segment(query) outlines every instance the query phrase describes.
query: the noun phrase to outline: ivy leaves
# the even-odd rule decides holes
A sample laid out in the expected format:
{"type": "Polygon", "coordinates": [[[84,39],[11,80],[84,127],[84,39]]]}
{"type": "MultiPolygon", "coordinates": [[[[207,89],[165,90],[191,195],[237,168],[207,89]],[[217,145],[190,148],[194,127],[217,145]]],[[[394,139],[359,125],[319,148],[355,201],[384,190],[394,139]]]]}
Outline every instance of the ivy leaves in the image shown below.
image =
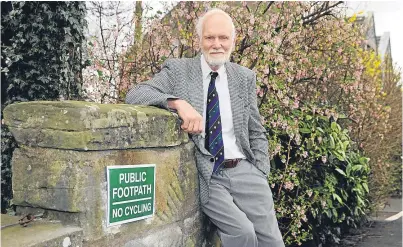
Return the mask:
{"type": "Polygon", "coordinates": [[[84,3],[78,2],[11,2],[11,10],[7,13],[2,14],[2,36],[7,36],[2,42],[2,58],[7,62],[3,70],[7,86],[6,99],[1,100],[4,105],[17,101],[43,99],[57,99],[61,96],[66,99],[79,98],[80,90],[81,57],[82,43],[84,39],[85,15],[84,3]]]}

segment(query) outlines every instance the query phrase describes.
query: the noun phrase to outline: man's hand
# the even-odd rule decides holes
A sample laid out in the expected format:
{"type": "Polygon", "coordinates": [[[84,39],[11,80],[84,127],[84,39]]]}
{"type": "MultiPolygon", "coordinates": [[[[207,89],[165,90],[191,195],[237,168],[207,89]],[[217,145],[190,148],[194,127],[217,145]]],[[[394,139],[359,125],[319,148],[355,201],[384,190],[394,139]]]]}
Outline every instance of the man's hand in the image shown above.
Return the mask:
{"type": "Polygon", "coordinates": [[[204,127],[203,118],[189,103],[184,100],[176,99],[174,100],[168,100],[168,107],[172,109],[176,109],[180,118],[181,118],[183,122],[181,126],[181,127],[185,132],[193,134],[198,134],[202,132],[204,127]]]}

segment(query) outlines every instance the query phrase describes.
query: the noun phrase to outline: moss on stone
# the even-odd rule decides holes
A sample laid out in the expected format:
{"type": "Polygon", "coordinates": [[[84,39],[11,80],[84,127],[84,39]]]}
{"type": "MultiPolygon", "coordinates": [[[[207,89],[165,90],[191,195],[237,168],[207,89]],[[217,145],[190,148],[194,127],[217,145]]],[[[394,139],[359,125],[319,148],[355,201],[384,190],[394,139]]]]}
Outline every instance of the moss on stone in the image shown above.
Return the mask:
{"type": "Polygon", "coordinates": [[[18,126],[24,128],[34,128],[38,127],[45,128],[52,128],[62,130],[81,130],[95,128],[102,128],[124,126],[130,126],[133,122],[137,122],[137,117],[142,121],[147,120],[151,117],[158,116],[175,119],[168,111],[154,107],[123,104],[102,104],[80,101],[34,101],[32,102],[24,102],[12,104],[5,108],[4,113],[6,123],[10,126],[18,126]]]}
{"type": "Polygon", "coordinates": [[[167,111],[153,107],[121,104],[101,104],[75,101],[51,102],[36,101],[12,104],[5,108],[4,113],[6,123],[18,142],[24,145],[77,150],[102,150],[146,147],[175,146],[188,141],[187,134],[180,131],[179,120],[167,111]]]}
{"type": "Polygon", "coordinates": [[[55,160],[47,166],[49,170],[49,175],[46,179],[48,183],[48,187],[52,188],[56,188],[57,187],[57,183],[59,182],[61,177],[65,171],[65,164],[58,160],[55,160]]]}
{"type": "Polygon", "coordinates": [[[195,244],[192,238],[188,237],[186,240],[185,247],[195,247],[195,244]]]}

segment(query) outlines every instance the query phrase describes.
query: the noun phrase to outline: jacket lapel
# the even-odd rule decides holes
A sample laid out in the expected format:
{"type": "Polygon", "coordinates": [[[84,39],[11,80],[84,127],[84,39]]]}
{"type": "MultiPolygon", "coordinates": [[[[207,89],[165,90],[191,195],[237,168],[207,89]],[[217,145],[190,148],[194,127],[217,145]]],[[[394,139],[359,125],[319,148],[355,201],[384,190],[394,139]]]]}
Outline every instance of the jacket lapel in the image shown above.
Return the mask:
{"type": "Polygon", "coordinates": [[[199,114],[203,115],[204,105],[204,99],[203,82],[200,57],[200,53],[199,55],[192,59],[190,64],[188,74],[189,72],[189,97],[190,95],[189,100],[191,104],[199,114]]]}
{"type": "Polygon", "coordinates": [[[241,146],[239,142],[242,129],[243,118],[245,114],[244,111],[244,104],[246,93],[246,86],[245,88],[246,82],[246,76],[238,72],[229,62],[228,62],[225,64],[227,72],[228,86],[230,95],[232,115],[234,128],[234,131],[238,145],[241,146]]]}
{"type": "MultiPolygon", "coordinates": [[[[188,73],[189,77],[189,88],[188,86],[189,94],[189,102],[195,109],[199,114],[203,116],[204,106],[204,99],[203,80],[201,66],[201,53],[191,60],[188,73]]],[[[192,139],[200,151],[202,153],[206,155],[212,155],[204,148],[205,139],[199,134],[194,135],[190,135],[192,139]]]]}

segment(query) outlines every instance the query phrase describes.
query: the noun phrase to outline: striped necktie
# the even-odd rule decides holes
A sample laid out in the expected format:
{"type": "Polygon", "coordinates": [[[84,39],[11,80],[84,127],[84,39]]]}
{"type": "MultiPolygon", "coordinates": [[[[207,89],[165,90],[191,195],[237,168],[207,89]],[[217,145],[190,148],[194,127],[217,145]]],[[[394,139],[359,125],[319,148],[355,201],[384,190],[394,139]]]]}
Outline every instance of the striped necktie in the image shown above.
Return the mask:
{"type": "Polygon", "coordinates": [[[215,81],[218,75],[218,72],[210,72],[211,78],[208,89],[207,104],[206,111],[205,142],[205,146],[208,151],[214,156],[214,164],[213,173],[217,172],[219,167],[224,163],[224,147],[222,133],[222,129],[219,104],[219,98],[216,90],[215,81]]]}

